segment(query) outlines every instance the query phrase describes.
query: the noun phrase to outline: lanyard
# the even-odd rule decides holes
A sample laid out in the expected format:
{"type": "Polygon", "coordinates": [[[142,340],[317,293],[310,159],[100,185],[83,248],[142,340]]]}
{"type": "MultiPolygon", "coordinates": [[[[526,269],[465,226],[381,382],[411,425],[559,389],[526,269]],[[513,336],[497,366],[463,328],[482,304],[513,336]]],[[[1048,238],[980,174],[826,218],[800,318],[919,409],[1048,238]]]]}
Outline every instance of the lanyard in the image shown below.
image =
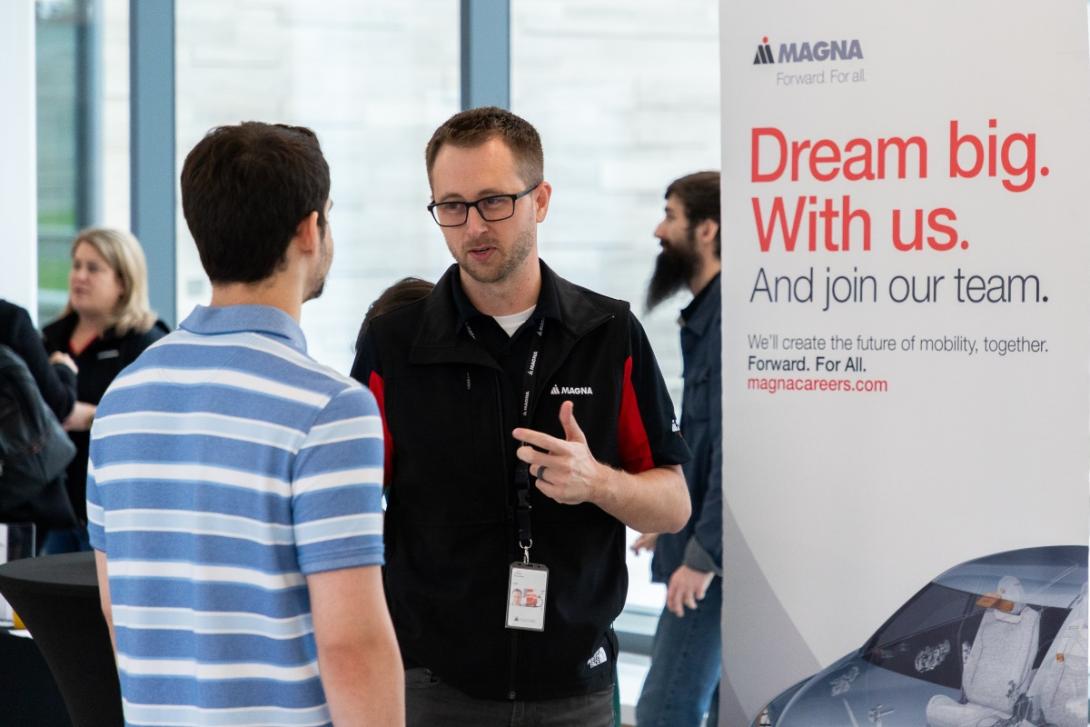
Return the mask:
{"type": "MultiPolygon", "coordinates": [[[[530,514],[532,507],[529,500],[530,488],[530,477],[529,464],[517,461],[514,480],[516,492],[515,516],[517,531],[517,545],[523,552],[523,563],[529,563],[529,551],[533,544],[530,514]]],[[[523,370],[523,384],[519,403],[520,407],[519,426],[529,428],[534,380],[540,365],[540,355],[545,322],[545,318],[541,316],[534,332],[526,364],[523,370]]],[[[466,328],[471,338],[476,341],[476,335],[467,322],[466,328]]]]}

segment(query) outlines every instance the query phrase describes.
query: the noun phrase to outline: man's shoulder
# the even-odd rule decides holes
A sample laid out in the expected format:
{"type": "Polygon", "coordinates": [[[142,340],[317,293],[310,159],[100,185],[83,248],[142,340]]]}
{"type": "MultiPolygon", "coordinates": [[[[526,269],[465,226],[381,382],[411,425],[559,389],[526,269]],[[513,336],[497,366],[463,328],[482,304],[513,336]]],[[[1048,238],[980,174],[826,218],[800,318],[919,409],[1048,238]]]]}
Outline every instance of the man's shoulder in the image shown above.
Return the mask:
{"type": "MultiPolygon", "coordinates": [[[[157,340],[122,371],[117,380],[124,385],[128,377],[141,376],[154,383],[166,379],[156,376],[156,370],[199,372],[209,382],[245,377],[246,381],[260,379],[301,392],[310,392],[322,398],[331,398],[349,389],[360,387],[358,382],[328,366],[318,362],[302,351],[270,336],[254,331],[242,331],[211,335],[178,328],[157,340]]],[[[308,398],[300,394],[291,398],[308,398]]],[[[242,386],[240,378],[235,384],[242,386]]]]}
{"type": "Polygon", "coordinates": [[[609,296],[576,283],[558,274],[550,269],[549,273],[558,295],[562,301],[569,299],[582,299],[605,306],[618,307],[627,310],[630,306],[627,301],[609,296]]]}
{"type": "Polygon", "coordinates": [[[386,336],[395,336],[399,334],[411,337],[422,320],[428,317],[437,315],[440,301],[432,300],[432,294],[420,299],[393,309],[375,317],[369,325],[369,331],[386,336]]]}
{"type": "Polygon", "coordinates": [[[609,296],[573,282],[553,273],[553,287],[556,293],[560,319],[573,330],[577,332],[584,328],[593,328],[602,322],[611,320],[620,325],[628,325],[631,320],[635,320],[631,313],[631,306],[627,301],[609,296]]]}
{"type": "Polygon", "coordinates": [[[167,323],[160,319],[156,319],[148,329],[144,330],[133,330],[120,337],[123,343],[143,349],[170,334],[171,330],[167,323]]]}
{"type": "Polygon", "coordinates": [[[0,343],[12,346],[18,346],[24,344],[27,339],[39,338],[28,312],[23,308],[0,298],[0,343]]]}
{"type": "Polygon", "coordinates": [[[26,310],[19,306],[4,299],[0,298],[0,326],[10,326],[16,323],[21,324],[24,319],[28,322],[30,321],[29,314],[26,310]]]}
{"type": "Polygon", "coordinates": [[[362,354],[365,359],[373,362],[377,358],[382,360],[382,369],[388,373],[403,366],[410,356],[410,352],[417,344],[440,345],[455,333],[457,325],[457,317],[452,301],[436,298],[434,292],[424,298],[394,309],[376,317],[371,321],[361,343],[357,358],[362,354]]]}
{"type": "Polygon", "coordinates": [[[76,314],[73,312],[55,319],[46,324],[41,330],[43,339],[47,342],[47,346],[54,350],[64,350],[67,344],[67,338],[71,335],[76,323],[76,314]]]}

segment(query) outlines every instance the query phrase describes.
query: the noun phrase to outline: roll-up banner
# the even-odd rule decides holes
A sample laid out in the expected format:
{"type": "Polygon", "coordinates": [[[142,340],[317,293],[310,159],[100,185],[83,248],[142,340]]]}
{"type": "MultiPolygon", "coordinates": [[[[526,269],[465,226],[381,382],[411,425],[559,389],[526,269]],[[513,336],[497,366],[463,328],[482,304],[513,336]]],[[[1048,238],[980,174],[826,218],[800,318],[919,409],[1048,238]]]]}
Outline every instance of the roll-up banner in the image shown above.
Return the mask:
{"type": "Polygon", "coordinates": [[[1086,2],[983,0],[889,2],[784,0],[721,5],[723,131],[725,531],[721,725],[880,726],[1087,725],[1087,582],[1090,322],[1090,118],[1086,2]]]}

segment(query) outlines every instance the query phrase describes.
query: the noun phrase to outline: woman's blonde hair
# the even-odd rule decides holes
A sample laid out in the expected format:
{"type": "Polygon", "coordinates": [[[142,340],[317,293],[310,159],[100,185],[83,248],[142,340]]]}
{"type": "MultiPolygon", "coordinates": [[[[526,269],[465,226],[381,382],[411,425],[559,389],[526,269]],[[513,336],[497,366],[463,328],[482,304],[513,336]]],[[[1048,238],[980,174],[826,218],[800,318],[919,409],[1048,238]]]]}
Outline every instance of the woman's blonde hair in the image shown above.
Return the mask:
{"type": "MultiPolygon", "coordinates": [[[[109,228],[88,228],[79,232],[74,239],[71,249],[72,256],[80,243],[88,243],[101,255],[120,280],[123,290],[117,304],[108,320],[108,324],[118,336],[131,332],[145,333],[155,324],[157,317],[149,305],[146,259],[139,241],[130,232],[109,228]]],[[[70,299],[62,314],[66,315],[73,311],[70,299]]]]}

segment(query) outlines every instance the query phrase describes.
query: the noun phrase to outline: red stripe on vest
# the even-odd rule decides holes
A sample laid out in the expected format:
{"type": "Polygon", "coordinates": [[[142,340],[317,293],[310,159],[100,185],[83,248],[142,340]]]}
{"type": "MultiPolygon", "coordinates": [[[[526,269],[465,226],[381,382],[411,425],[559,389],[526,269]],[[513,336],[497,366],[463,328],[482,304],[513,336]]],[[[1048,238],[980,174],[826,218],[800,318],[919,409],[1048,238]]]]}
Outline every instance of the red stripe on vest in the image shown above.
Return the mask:
{"type": "Polygon", "coordinates": [[[368,386],[374,396],[379,409],[382,421],[384,438],[384,484],[389,488],[392,476],[393,439],[387,424],[385,405],[384,382],[380,375],[373,370],[369,375],[368,386]]]}
{"type": "Polygon", "coordinates": [[[618,426],[618,445],[623,469],[630,473],[634,474],[651,469],[655,466],[647,433],[640,414],[636,394],[631,380],[632,360],[630,355],[626,360],[624,366],[622,395],[618,426]]]}

